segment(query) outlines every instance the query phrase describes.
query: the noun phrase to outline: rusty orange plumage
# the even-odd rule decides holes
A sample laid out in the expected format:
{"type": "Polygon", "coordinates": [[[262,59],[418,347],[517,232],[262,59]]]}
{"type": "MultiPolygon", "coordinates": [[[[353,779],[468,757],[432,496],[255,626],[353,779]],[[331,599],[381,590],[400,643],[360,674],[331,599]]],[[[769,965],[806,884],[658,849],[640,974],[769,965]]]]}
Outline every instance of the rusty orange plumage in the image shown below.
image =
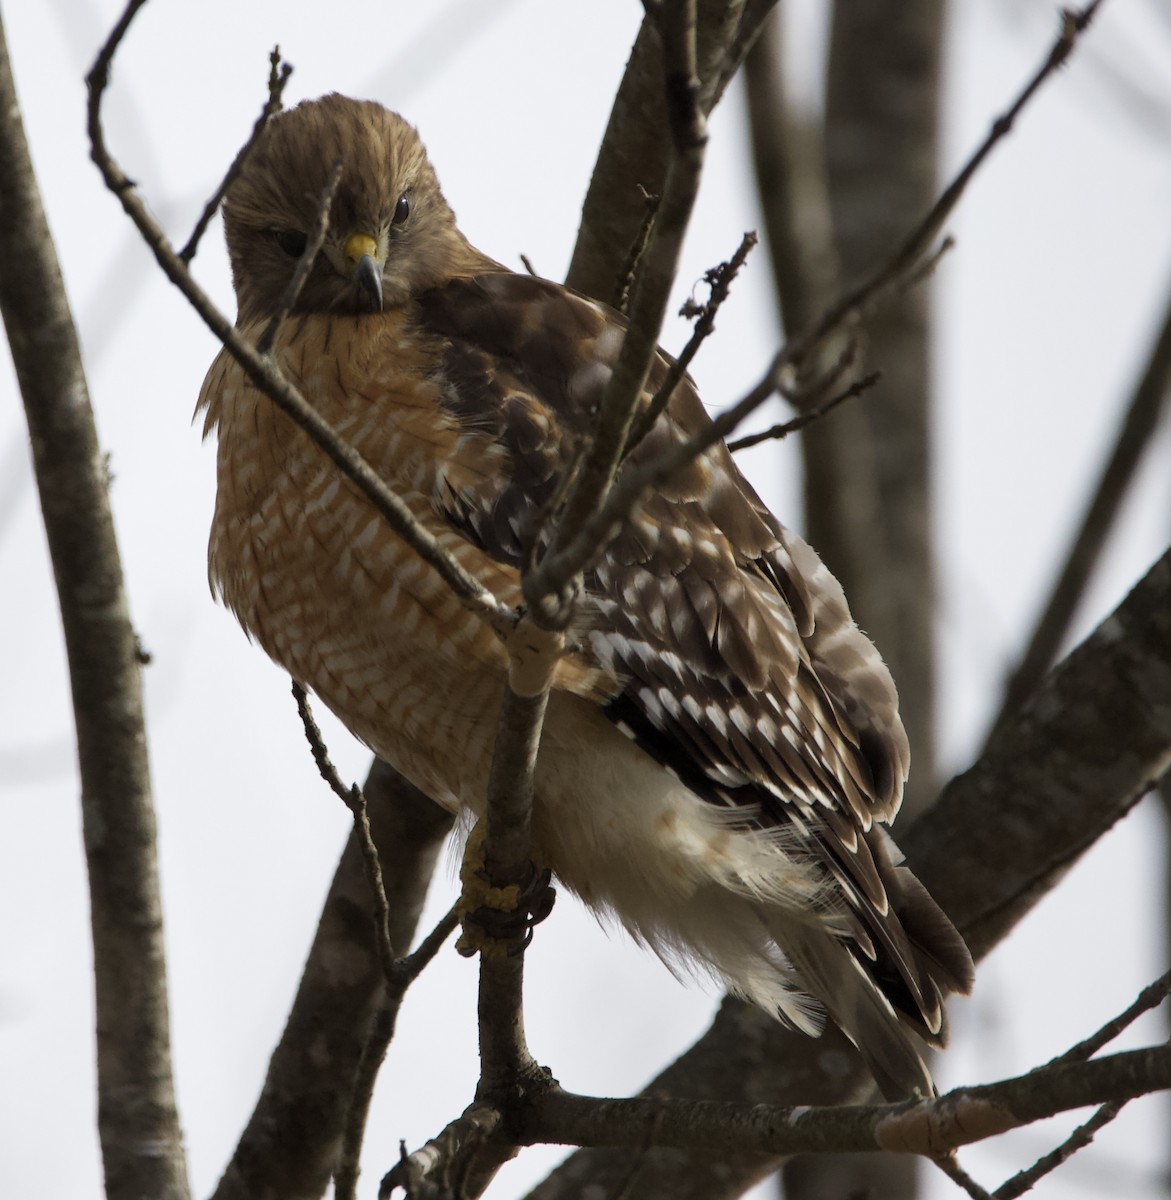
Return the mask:
{"type": "MultiPolygon", "coordinates": [[[[588,572],[568,652],[558,667],[537,766],[533,850],[585,902],[616,917],[674,965],[699,964],[772,1013],[814,1034],[824,1008],[858,1045],[888,1095],[931,1089],[919,1046],[945,1039],[944,994],[969,987],[972,964],[960,937],[905,866],[883,826],[897,811],[909,759],[894,686],[876,650],[853,622],[839,586],[810,548],[766,510],[721,444],[707,452],[634,511],[588,572]]],[[[622,343],[625,325],[614,311],[550,282],[509,272],[462,237],[415,130],[381,106],[328,96],[273,119],[225,201],[225,221],[243,332],[255,338],[276,310],[336,163],[343,166],[324,246],[272,350],[279,367],[457,560],[508,605],[520,605],[519,567],[541,537],[539,517],[582,443],[622,343]]],[[[217,501],[209,556],[212,584],[263,649],[321,697],[353,732],[442,805],[482,812],[491,746],[508,666],[505,649],[300,431],[256,390],[224,351],[206,378],[200,401],[219,440],[217,501]]],[[[707,420],[686,378],[635,457],[658,454],[707,420]]],[[[648,395],[668,370],[661,355],[648,380],[648,395]]]]}

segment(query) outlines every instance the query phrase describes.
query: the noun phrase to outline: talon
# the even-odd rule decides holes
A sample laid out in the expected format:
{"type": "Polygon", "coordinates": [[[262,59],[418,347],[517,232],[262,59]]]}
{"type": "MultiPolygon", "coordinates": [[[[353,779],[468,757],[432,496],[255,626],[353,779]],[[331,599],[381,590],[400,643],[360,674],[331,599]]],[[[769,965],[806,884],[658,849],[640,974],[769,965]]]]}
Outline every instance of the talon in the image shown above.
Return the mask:
{"type": "Polygon", "coordinates": [[[483,868],[482,834],[478,824],[469,837],[461,872],[463,891],[459,907],[463,930],[455,948],[462,956],[471,957],[477,952],[513,956],[524,951],[532,941],[534,927],[548,917],[555,903],[556,892],[551,883],[551,872],[547,869],[539,870],[530,862],[527,877],[522,883],[501,887],[488,885],[483,868]]]}

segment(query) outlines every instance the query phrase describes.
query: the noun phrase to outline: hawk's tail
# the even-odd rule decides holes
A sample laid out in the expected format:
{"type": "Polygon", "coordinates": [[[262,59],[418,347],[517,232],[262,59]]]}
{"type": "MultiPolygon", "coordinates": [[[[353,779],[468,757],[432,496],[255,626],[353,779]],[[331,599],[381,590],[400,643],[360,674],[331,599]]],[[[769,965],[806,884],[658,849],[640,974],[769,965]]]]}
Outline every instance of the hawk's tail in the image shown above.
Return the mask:
{"type": "Polygon", "coordinates": [[[923,1056],[925,1046],[941,1048],[947,1041],[946,995],[971,990],[973,963],[961,936],[911,871],[894,858],[897,852],[882,828],[875,827],[865,835],[888,900],[884,911],[864,901],[849,914],[855,935],[843,935],[815,922],[793,922],[792,915],[775,911],[762,914],[769,931],[784,951],[801,986],[809,990],[861,1052],[885,1097],[892,1100],[935,1093],[923,1056]]]}

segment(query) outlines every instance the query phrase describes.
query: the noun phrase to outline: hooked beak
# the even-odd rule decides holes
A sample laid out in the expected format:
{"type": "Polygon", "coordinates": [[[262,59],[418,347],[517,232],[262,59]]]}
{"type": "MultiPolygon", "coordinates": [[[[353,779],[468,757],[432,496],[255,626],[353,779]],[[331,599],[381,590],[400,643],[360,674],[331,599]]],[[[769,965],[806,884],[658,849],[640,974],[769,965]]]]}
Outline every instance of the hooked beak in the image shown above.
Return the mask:
{"type": "Polygon", "coordinates": [[[377,240],[366,234],[353,234],[345,241],[344,250],[346,261],[351,270],[351,276],[364,298],[368,301],[371,311],[380,312],[383,304],[382,285],[382,262],[379,257],[377,240]]]}

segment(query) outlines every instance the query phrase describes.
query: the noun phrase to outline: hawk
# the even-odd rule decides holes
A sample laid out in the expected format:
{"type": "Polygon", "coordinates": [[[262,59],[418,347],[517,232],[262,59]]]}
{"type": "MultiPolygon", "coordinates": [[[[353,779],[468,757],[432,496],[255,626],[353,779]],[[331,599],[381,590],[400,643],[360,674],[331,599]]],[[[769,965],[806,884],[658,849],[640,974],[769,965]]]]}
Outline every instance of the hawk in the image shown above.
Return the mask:
{"type": "MultiPolygon", "coordinates": [[[[884,826],[898,811],[909,755],[893,682],[875,647],[853,622],[840,586],[808,545],[774,519],[719,443],[640,504],[587,572],[568,650],[556,669],[536,772],[532,833],[533,857],[594,910],[614,916],[676,969],[698,965],[768,1012],[812,1035],[829,1015],[856,1044],[888,1097],[932,1093],[921,1047],[945,1042],[944,994],[969,989],[973,965],[961,938],[902,860],[884,826]]],[[[509,605],[521,606],[520,573],[549,502],[585,437],[625,336],[619,313],[553,282],[508,271],[462,236],[415,128],[378,104],[329,95],[272,118],[225,197],[224,217],[242,333],[255,340],[269,323],[319,216],[322,193],[341,164],[325,240],[271,351],[282,372],[364,457],[454,558],[509,605]]],[[[208,555],[212,587],[269,655],[321,698],[353,733],[441,805],[482,815],[492,746],[509,667],[505,649],[311,441],[256,388],[226,350],[219,353],[201,389],[207,430],[218,433],[218,492],[208,555]]],[[[658,455],[708,420],[687,377],[633,459],[658,455]]],[[[643,403],[665,377],[670,360],[660,351],[643,403]]]]}

